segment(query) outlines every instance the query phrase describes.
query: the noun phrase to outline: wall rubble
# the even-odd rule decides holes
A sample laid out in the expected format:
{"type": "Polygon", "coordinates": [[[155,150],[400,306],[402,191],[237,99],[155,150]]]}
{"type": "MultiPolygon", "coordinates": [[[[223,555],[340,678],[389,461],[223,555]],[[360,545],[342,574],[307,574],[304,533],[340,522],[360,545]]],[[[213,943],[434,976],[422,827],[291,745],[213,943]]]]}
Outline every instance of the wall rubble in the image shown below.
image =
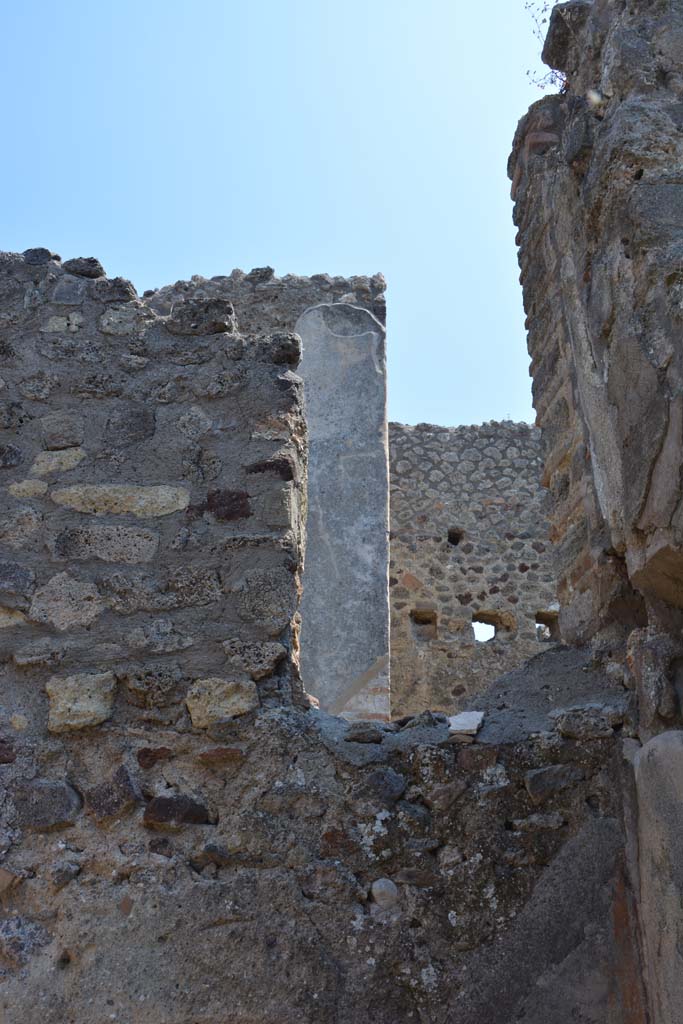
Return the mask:
{"type": "Polygon", "coordinates": [[[395,716],[432,708],[452,713],[473,695],[486,689],[492,680],[542,651],[547,640],[539,638],[538,625],[556,640],[557,605],[552,546],[548,536],[548,493],[541,487],[542,457],[540,431],[525,424],[500,423],[450,429],[423,424],[413,427],[392,423],[389,428],[391,479],[391,560],[390,564],[392,709],[395,716]],[[473,630],[473,619],[485,620],[496,627],[496,637],[486,642],[476,641],[473,630]]]}

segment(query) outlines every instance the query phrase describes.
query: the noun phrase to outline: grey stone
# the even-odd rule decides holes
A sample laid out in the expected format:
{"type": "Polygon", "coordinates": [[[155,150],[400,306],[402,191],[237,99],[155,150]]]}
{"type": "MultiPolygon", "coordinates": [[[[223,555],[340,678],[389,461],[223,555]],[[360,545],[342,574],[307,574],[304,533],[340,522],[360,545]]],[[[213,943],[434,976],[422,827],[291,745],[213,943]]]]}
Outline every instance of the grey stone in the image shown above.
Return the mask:
{"type": "Polygon", "coordinates": [[[106,423],[104,434],[104,440],[105,444],[116,446],[129,446],[153,438],[155,431],[155,409],[145,406],[121,405],[116,408],[106,423]]]}
{"type": "Polygon", "coordinates": [[[345,742],[378,744],[383,742],[384,736],[382,729],[372,722],[357,721],[351,723],[344,737],[345,742]]]}
{"type": "Polygon", "coordinates": [[[79,277],[66,275],[59,279],[52,296],[52,301],[57,304],[68,305],[78,305],[84,302],[86,295],[87,282],[79,277]]]}
{"type": "Polygon", "coordinates": [[[85,435],[83,417],[68,413],[58,412],[47,415],[41,418],[40,423],[41,434],[44,447],[49,450],[57,450],[80,446],[83,442],[85,435]]]}
{"type": "Polygon", "coordinates": [[[53,781],[45,779],[37,779],[30,782],[19,783],[12,789],[12,797],[17,813],[17,821],[20,827],[40,831],[46,831],[68,827],[74,824],[80,812],[82,804],[81,798],[72,786],[64,781],[53,781]]]}
{"type": "Polygon", "coordinates": [[[17,608],[25,611],[29,605],[29,600],[35,588],[35,573],[27,567],[15,562],[0,562],[0,603],[6,607],[17,608]]]}
{"type": "Polygon", "coordinates": [[[287,650],[282,644],[275,642],[267,642],[263,643],[249,642],[236,638],[222,642],[223,649],[227,658],[227,663],[232,669],[246,673],[254,680],[258,681],[271,675],[287,655],[287,650]]]}
{"type": "Polygon", "coordinates": [[[106,562],[117,562],[125,564],[147,563],[153,559],[157,551],[159,543],[159,535],[151,530],[135,527],[114,525],[93,525],[65,529],[56,536],[53,543],[53,549],[56,556],[61,559],[90,560],[94,559],[106,562]]]}
{"type": "Polygon", "coordinates": [[[44,264],[53,259],[59,259],[49,249],[42,247],[32,248],[24,250],[23,257],[26,264],[35,266],[44,264]]]}
{"type": "Polygon", "coordinates": [[[371,886],[371,895],[374,902],[384,910],[391,910],[395,908],[399,901],[399,892],[397,887],[391,879],[385,878],[381,878],[374,880],[371,886]]]}
{"type": "Polygon", "coordinates": [[[53,884],[57,890],[62,889],[72,881],[80,874],[82,869],[80,864],[77,861],[63,860],[57,862],[53,867],[51,876],[53,884]]]}
{"type": "Polygon", "coordinates": [[[13,468],[21,464],[24,460],[24,456],[21,450],[16,445],[10,444],[0,445],[0,469],[13,468]]]}
{"type": "Polygon", "coordinates": [[[64,271],[71,274],[87,278],[97,278],[105,276],[105,273],[101,263],[96,258],[90,257],[79,257],[67,260],[62,265],[64,271]]]}
{"type": "Polygon", "coordinates": [[[640,911],[652,999],[656,1008],[654,1024],[667,1024],[676,1020],[683,998],[683,953],[677,938],[680,929],[683,889],[683,731],[666,731],[648,741],[634,758],[638,808],[638,837],[640,880],[640,911]]]}
{"type": "Polygon", "coordinates": [[[574,765],[553,765],[532,770],[525,774],[525,786],[533,802],[539,804],[551,798],[558,792],[574,784],[582,778],[582,771],[574,765]]]}
{"type": "Polygon", "coordinates": [[[573,708],[562,709],[551,712],[551,717],[558,732],[567,738],[586,740],[604,738],[612,735],[612,727],[608,716],[602,706],[581,706],[573,708]]]}
{"type": "Polygon", "coordinates": [[[61,631],[67,630],[75,626],[88,626],[97,619],[105,607],[95,586],[90,582],[78,579],[64,572],[54,576],[35,592],[29,611],[29,616],[33,621],[51,625],[61,631]]]}
{"type": "Polygon", "coordinates": [[[131,282],[121,277],[111,279],[105,278],[99,278],[91,282],[90,292],[91,296],[97,301],[105,303],[128,302],[137,299],[137,293],[131,282]]]}
{"type": "Polygon", "coordinates": [[[303,353],[299,372],[303,378],[310,435],[306,564],[302,602],[301,672],[307,689],[319,699],[323,708],[357,717],[389,717],[389,615],[387,581],[388,551],[388,459],[386,425],[386,372],[384,328],[368,311],[343,303],[316,306],[301,315],[295,329],[302,339],[303,353]],[[331,592],[344,598],[330,603],[331,592]]]}
{"type": "Polygon", "coordinates": [[[236,328],[236,322],[232,303],[224,299],[216,298],[206,300],[193,298],[174,304],[169,318],[166,322],[166,328],[171,333],[181,335],[208,335],[234,332],[236,328]]]}

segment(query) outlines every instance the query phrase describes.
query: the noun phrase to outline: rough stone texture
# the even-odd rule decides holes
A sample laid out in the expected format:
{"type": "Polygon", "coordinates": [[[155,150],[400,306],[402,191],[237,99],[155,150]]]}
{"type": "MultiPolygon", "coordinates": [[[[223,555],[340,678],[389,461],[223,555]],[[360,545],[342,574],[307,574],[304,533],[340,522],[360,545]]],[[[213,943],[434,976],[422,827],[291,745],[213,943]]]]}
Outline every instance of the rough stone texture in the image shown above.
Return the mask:
{"type": "Polygon", "coordinates": [[[258,692],[255,684],[251,681],[232,681],[219,678],[196,679],[188,692],[186,702],[193,726],[197,728],[205,728],[253,710],[258,706],[258,692]]]}
{"type": "MultiPolygon", "coordinates": [[[[664,0],[573,0],[554,11],[544,56],[567,76],[567,91],[536,104],[519,129],[511,162],[539,421],[546,443],[545,477],[555,504],[552,535],[560,547],[562,622],[568,640],[596,639],[593,651],[548,645],[525,665],[462,694],[467,720],[428,710],[391,722],[347,722],[308,707],[297,677],[297,607],[300,590],[305,444],[295,324],[307,308],[329,302],[366,309],[382,320],[381,279],[276,279],[269,269],[173,286],[139,301],[128,281],[106,279],[96,259],[61,262],[48,248],[0,258],[0,341],[5,385],[0,413],[0,538],[2,713],[0,724],[0,1017],[9,1024],[101,1024],[105,1018],[138,1024],[399,1024],[678,1024],[680,1016],[682,687],[680,321],[681,219],[678,176],[683,125],[683,9],[664,0]],[[72,680],[95,675],[117,680],[111,717],[85,730],[49,733],[45,689],[72,714],[81,691],[72,680]],[[233,687],[259,706],[235,715],[233,687]],[[82,448],[86,456],[68,469],[69,456],[38,457],[82,448]],[[26,478],[31,466],[49,466],[47,479],[26,478]]],[[[405,566],[401,586],[437,587],[443,557],[429,561],[429,578],[405,566]]],[[[461,483],[505,497],[498,479],[488,489],[464,456],[461,483]]],[[[515,603],[475,609],[473,591],[469,612],[514,615],[515,603]]],[[[435,625],[433,607],[412,620],[426,631],[435,625]]]]}
{"type": "MultiPolygon", "coordinates": [[[[383,276],[343,278],[325,276],[276,278],[269,267],[208,279],[196,276],[146,295],[146,302],[158,312],[169,313],[180,299],[232,303],[239,323],[256,337],[269,337],[271,358],[285,365],[298,358],[300,343],[294,331],[304,339],[300,374],[304,381],[310,444],[306,567],[303,579],[301,650],[302,671],[306,687],[326,709],[353,718],[387,719],[390,715],[387,577],[387,502],[386,375],[383,323],[385,319],[384,282],[383,276]]],[[[253,463],[247,472],[292,478],[292,469],[284,459],[253,463]]]]}
{"type": "MultiPolygon", "coordinates": [[[[556,733],[543,710],[546,729],[461,746],[450,742],[445,718],[413,719],[403,728],[381,723],[382,743],[348,740],[356,726],[314,711],[275,707],[221,724],[222,750],[203,733],[126,725],[124,753],[115,718],[90,754],[79,736],[78,784],[85,792],[84,804],[57,773],[47,794],[38,780],[39,801],[19,788],[12,798],[22,825],[2,864],[17,876],[28,863],[40,867],[4,895],[5,920],[37,931],[42,941],[24,941],[20,961],[1,960],[0,1007],[8,1024],[23,1024],[28,1010],[48,1023],[101,1021],[101,1010],[145,1024],[230,1021],[240,1024],[311,1020],[325,1024],[395,1024],[399,1021],[445,1024],[506,1024],[523,1016],[540,1024],[569,1024],[578,1019],[620,1024],[637,1020],[619,1011],[635,985],[630,893],[624,886],[619,790],[621,740],[616,732],[581,745],[556,733]],[[555,767],[572,776],[569,785],[549,793],[540,813],[524,787],[527,773],[555,767]],[[58,864],[52,855],[55,827],[66,845],[58,864]]],[[[619,704],[619,693],[579,658],[558,670],[554,661],[568,657],[549,650],[541,667],[518,681],[522,704],[547,681],[553,686],[545,710],[597,697],[619,704]]]]}
{"type": "Polygon", "coordinates": [[[301,372],[305,383],[306,413],[310,439],[306,567],[302,605],[302,676],[307,689],[332,713],[367,719],[389,719],[391,712],[389,688],[389,612],[387,590],[388,542],[388,463],[386,409],[386,359],[383,327],[370,313],[352,305],[341,303],[312,307],[299,318],[295,327],[303,342],[301,372]]]}
{"type": "Polygon", "coordinates": [[[391,535],[390,588],[391,610],[391,674],[392,712],[398,716],[431,708],[452,712],[469,696],[487,686],[494,677],[519,665],[543,649],[541,644],[558,638],[554,556],[549,537],[547,492],[541,487],[542,455],[540,432],[528,425],[505,422],[450,429],[424,424],[413,427],[390,423],[391,535]],[[496,626],[495,638],[485,642],[476,641],[472,624],[475,619],[496,626]]]}
{"type": "MultiPolygon", "coordinates": [[[[627,859],[636,877],[648,1022],[672,1024],[680,1018],[680,848],[683,580],[683,442],[681,332],[681,259],[683,236],[680,167],[683,148],[683,9],[679,3],[611,0],[571,1],[553,11],[543,57],[566,76],[566,89],[535,104],[518,127],[510,164],[538,419],[547,445],[545,477],[554,499],[552,534],[559,548],[561,631],[569,641],[593,639],[596,660],[630,690],[634,731],[645,745],[629,739],[628,758],[635,763],[635,796],[626,784],[627,859]]],[[[584,746],[610,727],[609,716],[595,708],[566,708],[555,720],[560,734],[584,746]]]]}
{"type": "Polygon", "coordinates": [[[386,320],[386,305],[384,295],[386,284],[380,273],[371,277],[357,276],[346,278],[320,274],[308,278],[289,274],[279,279],[270,267],[255,269],[247,273],[236,268],[229,276],[216,276],[209,279],[196,275],[189,281],[182,281],[145,294],[145,302],[157,312],[166,315],[170,313],[174,304],[185,299],[227,300],[233,304],[236,317],[241,329],[251,336],[265,338],[279,333],[293,331],[298,318],[306,309],[324,303],[347,303],[369,310],[382,324],[386,320]]]}
{"type": "Polygon", "coordinates": [[[627,630],[646,622],[644,603],[683,607],[680,583],[683,560],[683,509],[679,468],[683,459],[681,416],[680,302],[681,190],[677,168],[683,148],[681,125],[683,13],[676,3],[625,3],[563,4],[552,19],[546,54],[569,77],[566,94],[541,99],[519,125],[510,162],[538,419],[548,443],[546,479],[556,499],[553,530],[560,549],[563,635],[583,640],[606,628],[627,630]]]}
{"type": "Polygon", "coordinates": [[[52,677],[46,684],[45,689],[50,701],[47,729],[54,734],[101,724],[112,716],[116,681],[113,672],[105,673],[83,673],[65,677],[52,677]]]}

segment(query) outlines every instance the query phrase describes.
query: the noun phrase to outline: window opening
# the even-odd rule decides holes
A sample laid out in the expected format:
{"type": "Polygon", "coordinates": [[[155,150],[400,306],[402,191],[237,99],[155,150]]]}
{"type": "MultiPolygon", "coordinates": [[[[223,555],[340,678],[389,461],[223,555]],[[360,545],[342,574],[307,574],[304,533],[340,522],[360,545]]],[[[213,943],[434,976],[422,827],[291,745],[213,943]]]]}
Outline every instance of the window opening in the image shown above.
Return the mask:
{"type": "Polygon", "coordinates": [[[496,633],[496,629],[494,625],[474,620],[473,623],[473,629],[476,641],[478,642],[485,643],[495,638],[496,633]]]}
{"type": "Polygon", "coordinates": [[[559,642],[561,639],[559,628],[559,615],[557,611],[550,610],[536,612],[536,636],[539,641],[544,642],[559,642]]]}
{"type": "Polygon", "coordinates": [[[516,628],[516,621],[513,615],[505,611],[493,610],[481,610],[472,615],[472,625],[476,642],[487,643],[494,639],[509,639],[514,635],[516,628]]]}

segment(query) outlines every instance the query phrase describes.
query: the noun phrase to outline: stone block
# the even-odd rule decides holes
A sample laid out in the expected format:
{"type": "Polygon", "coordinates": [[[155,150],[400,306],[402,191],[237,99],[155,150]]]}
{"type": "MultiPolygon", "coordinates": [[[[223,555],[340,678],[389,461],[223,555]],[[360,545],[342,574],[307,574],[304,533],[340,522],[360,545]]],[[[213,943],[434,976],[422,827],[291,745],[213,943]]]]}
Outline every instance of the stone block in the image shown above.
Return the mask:
{"type": "Polygon", "coordinates": [[[302,595],[301,669],[305,687],[320,700],[322,709],[344,714],[355,703],[354,717],[389,718],[388,659],[389,644],[388,567],[388,449],[387,445],[385,331],[369,311],[344,303],[316,305],[299,316],[295,329],[302,339],[303,354],[299,372],[303,379],[310,441],[306,562],[302,595]]]}
{"type": "Polygon", "coordinates": [[[227,719],[242,715],[259,707],[258,693],[255,684],[251,681],[233,681],[220,678],[211,677],[197,680],[191,687],[186,698],[186,704],[194,727],[204,729],[227,719]]]}
{"type": "Polygon", "coordinates": [[[212,817],[206,806],[199,801],[187,795],[180,794],[166,797],[162,796],[155,797],[147,804],[143,818],[145,826],[149,828],[176,831],[186,825],[206,825],[212,823],[212,817]]]}
{"type": "Polygon", "coordinates": [[[10,484],[8,490],[13,497],[20,498],[38,498],[43,496],[47,493],[48,485],[46,481],[34,479],[28,479],[10,484]]]}
{"type": "Polygon", "coordinates": [[[158,549],[159,537],[157,533],[142,528],[114,525],[88,525],[68,528],[60,532],[54,540],[53,549],[56,556],[62,559],[86,560],[93,559],[106,562],[116,562],[126,564],[146,563],[153,559],[158,549]]]}
{"type": "Polygon", "coordinates": [[[15,562],[0,562],[0,601],[6,607],[26,610],[29,604],[29,600],[35,589],[35,573],[27,567],[15,562]]]}
{"type": "Polygon", "coordinates": [[[533,803],[538,804],[542,803],[556,794],[582,779],[583,775],[580,769],[573,765],[553,765],[532,770],[525,774],[525,786],[533,803]]]}
{"type": "Polygon", "coordinates": [[[46,684],[45,688],[50,700],[48,723],[48,730],[53,733],[69,732],[100,724],[110,718],[113,712],[116,682],[112,672],[103,673],[83,673],[65,677],[52,676],[46,684]]]}
{"type": "Polygon", "coordinates": [[[68,782],[37,779],[29,782],[18,783],[12,790],[12,798],[16,808],[19,827],[40,831],[49,831],[53,829],[65,828],[74,824],[81,810],[82,802],[77,792],[68,782]]]}
{"type": "Polygon", "coordinates": [[[282,644],[274,642],[261,643],[245,641],[235,638],[224,642],[222,646],[227,658],[227,664],[231,669],[248,674],[252,679],[257,681],[271,675],[277,666],[287,655],[287,650],[282,644]]]}
{"type": "Polygon", "coordinates": [[[86,453],[81,447],[76,448],[66,448],[59,450],[42,452],[37,455],[29,471],[33,476],[42,477],[55,473],[67,472],[80,464],[86,457],[86,453]]]}
{"type": "Polygon", "coordinates": [[[113,484],[83,484],[53,490],[50,494],[51,500],[59,505],[79,512],[97,515],[108,514],[131,514],[139,518],[152,518],[166,516],[185,509],[189,503],[190,493],[188,488],[164,485],[152,486],[142,486],[111,483],[113,484]]]}
{"type": "Polygon", "coordinates": [[[75,626],[88,626],[97,619],[105,607],[95,586],[89,582],[77,579],[64,572],[54,576],[43,586],[36,591],[29,609],[29,618],[35,622],[48,624],[63,632],[75,626]]]}
{"type": "Polygon", "coordinates": [[[112,819],[120,818],[133,809],[137,803],[142,802],[142,796],[136,781],[131,775],[125,765],[121,765],[113,774],[111,778],[90,789],[85,795],[85,810],[99,823],[112,819]]]}

